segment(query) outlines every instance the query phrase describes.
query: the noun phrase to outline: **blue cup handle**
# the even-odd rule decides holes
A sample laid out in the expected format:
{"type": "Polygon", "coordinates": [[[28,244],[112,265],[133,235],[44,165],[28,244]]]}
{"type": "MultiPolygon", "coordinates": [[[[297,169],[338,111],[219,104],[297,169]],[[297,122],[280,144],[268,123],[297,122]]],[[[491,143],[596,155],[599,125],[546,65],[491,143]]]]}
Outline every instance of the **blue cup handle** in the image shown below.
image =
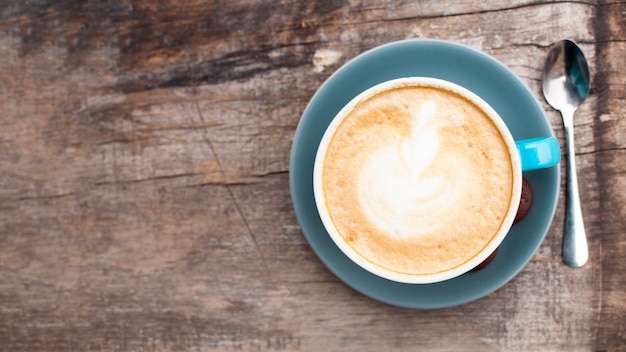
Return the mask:
{"type": "Polygon", "coordinates": [[[522,171],[527,171],[551,167],[559,163],[561,158],[560,148],[558,140],[553,137],[539,137],[516,141],[516,145],[521,159],[522,171]]]}

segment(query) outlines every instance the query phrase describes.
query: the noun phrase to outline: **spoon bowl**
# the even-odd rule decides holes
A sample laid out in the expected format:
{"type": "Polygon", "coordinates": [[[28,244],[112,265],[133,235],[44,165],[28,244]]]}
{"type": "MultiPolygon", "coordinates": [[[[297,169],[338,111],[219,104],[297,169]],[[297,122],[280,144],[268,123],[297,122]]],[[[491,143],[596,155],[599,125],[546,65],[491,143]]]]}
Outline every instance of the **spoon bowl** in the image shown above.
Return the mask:
{"type": "Polygon", "coordinates": [[[561,113],[566,134],[567,152],[567,192],[564,235],[563,240],[563,260],[568,266],[579,267],[585,264],[588,259],[588,249],[578,190],[577,174],[575,160],[574,135],[573,131],[574,125],[573,120],[574,112],[585,99],[589,92],[590,76],[587,61],[582,51],[577,44],[570,40],[562,40],[553,45],[546,59],[543,74],[543,91],[545,99],[550,105],[561,113]]]}
{"type": "Polygon", "coordinates": [[[587,62],[581,49],[573,42],[569,40],[563,40],[553,45],[553,46],[547,57],[543,74],[543,90],[546,101],[555,109],[559,110],[571,108],[576,109],[585,99],[589,92],[589,70],[587,62]]]}

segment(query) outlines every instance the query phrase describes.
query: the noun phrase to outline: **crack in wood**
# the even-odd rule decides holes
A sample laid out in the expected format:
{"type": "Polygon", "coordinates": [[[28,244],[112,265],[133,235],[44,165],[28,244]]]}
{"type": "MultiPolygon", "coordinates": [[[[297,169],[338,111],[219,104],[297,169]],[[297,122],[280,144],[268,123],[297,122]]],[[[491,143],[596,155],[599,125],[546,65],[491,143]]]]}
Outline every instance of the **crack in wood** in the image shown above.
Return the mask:
{"type": "Polygon", "coordinates": [[[193,83],[216,84],[230,81],[245,80],[261,73],[282,68],[294,68],[310,63],[314,52],[313,48],[319,45],[322,41],[312,41],[293,44],[268,45],[250,49],[234,51],[217,58],[208,60],[197,64],[190,68],[190,73],[186,76],[181,76],[164,83],[158,87],[169,87],[188,86],[193,83]],[[292,48],[297,51],[294,53],[284,53],[280,54],[281,49],[292,48]],[[275,58],[269,54],[273,52],[280,52],[275,58]],[[297,52],[299,49],[305,49],[303,54],[297,52]]]}
{"type": "MultiPolygon", "coordinates": [[[[492,13],[511,11],[527,8],[550,5],[550,3],[534,2],[530,3],[514,6],[485,10],[451,13],[447,14],[443,13],[421,16],[412,16],[392,18],[383,18],[374,20],[355,22],[349,23],[352,25],[369,24],[383,22],[397,22],[413,20],[421,20],[436,19],[457,17],[487,14],[492,13]]],[[[594,7],[597,6],[595,3],[582,1],[562,1],[561,3],[581,4],[594,7]]],[[[344,26],[345,22],[340,25],[344,26]]]]}
{"type": "MultiPolygon", "coordinates": [[[[225,185],[229,195],[253,243],[255,249],[260,258],[264,270],[270,282],[276,282],[273,276],[266,259],[261,249],[257,239],[239,203],[236,198],[232,189],[229,185],[225,185]]],[[[211,151],[221,173],[224,179],[227,179],[226,173],[213,144],[208,135],[204,132],[202,136],[211,151]]],[[[194,105],[196,109],[196,112],[199,118],[203,123],[207,123],[197,101],[194,101],[194,105]]]]}
{"type": "Polygon", "coordinates": [[[576,154],[578,155],[593,155],[603,153],[617,152],[621,152],[626,151],[626,147],[613,147],[615,148],[610,148],[594,150],[584,152],[580,152],[576,154]]]}
{"type": "Polygon", "coordinates": [[[289,171],[285,170],[279,170],[277,171],[271,171],[263,173],[254,173],[242,179],[234,181],[225,180],[223,181],[215,181],[192,184],[181,186],[181,188],[191,188],[213,186],[246,186],[258,184],[262,182],[261,178],[281,175],[279,176],[287,175],[289,171]]]}
{"type": "Polygon", "coordinates": [[[73,196],[76,194],[72,192],[68,193],[66,193],[47,195],[43,195],[29,196],[21,197],[11,200],[13,199],[3,199],[2,201],[20,201],[41,200],[48,200],[59,199],[73,196]]]}
{"type": "Polygon", "coordinates": [[[102,181],[94,182],[93,185],[97,186],[118,185],[133,184],[146,182],[150,182],[164,180],[169,180],[178,178],[191,177],[203,176],[203,174],[195,173],[182,173],[180,174],[166,175],[156,176],[138,179],[123,180],[107,181],[102,181]]]}

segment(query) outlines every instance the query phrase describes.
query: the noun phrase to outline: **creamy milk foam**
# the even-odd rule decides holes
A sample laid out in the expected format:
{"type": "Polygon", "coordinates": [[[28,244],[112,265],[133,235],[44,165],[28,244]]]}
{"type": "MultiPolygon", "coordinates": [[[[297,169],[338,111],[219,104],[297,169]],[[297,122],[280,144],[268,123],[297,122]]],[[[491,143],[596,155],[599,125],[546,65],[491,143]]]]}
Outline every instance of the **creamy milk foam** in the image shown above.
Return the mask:
{"type": "Polygon", "coordinates": [[[464,264],[473,258],[496,237],[509,210],[513,192],[513,167],[507,145],[500,132],[488,115],[468,99],[442,88],[430,87],[400,86],[376,94],[358,103],[343,119],[332,137],[325,153],[321,178],[323,196],[331,221],[344,242],[364,259],[389,271],[411,275],[427,275],[446,271],[464,264]]]}

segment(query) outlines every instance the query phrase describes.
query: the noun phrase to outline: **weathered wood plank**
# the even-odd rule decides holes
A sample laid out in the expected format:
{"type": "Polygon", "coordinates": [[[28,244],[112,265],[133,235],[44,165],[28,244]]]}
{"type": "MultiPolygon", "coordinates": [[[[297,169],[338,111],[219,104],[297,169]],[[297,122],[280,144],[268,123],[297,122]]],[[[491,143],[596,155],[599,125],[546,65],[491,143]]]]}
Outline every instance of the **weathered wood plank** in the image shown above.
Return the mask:
{"type": "MultiPolygon", "coordinates": [[[[533,1],[372,2],[324,1],[315,2],[209,1],[122,1],[80,2],[54,1],[0,3],[0,212],[0,351],[226,351],[230,350],[341,351],[407,350],[454,351],[618,351],[624,348],[625,295],[624,266],[626,215],[624,145],[626,139],[624,79],[626,44],[623,2],[537,3],[533,1]],[[591,262],[582,269],[567,269],[560,260],[564,192],[549,234],[530,264],[506,286],[483,299],[459,307],[432,311],[415,311],[388,306],[358,294],[334,277],[310,250],[293,213],[288,184],[289,150],[300,115],[314,92],[335,69],[357,54],[386,42],[416,37],[454,40],[487,52],[510,67],[541,97],[541,67],[550,43],[567,36],[581,43],[594,73],[591,95],[576,115],[577,150],[584,212],[591,248],[591,262]]],[[[558,114],[542,102],[562,143],[563,132],[558,114]]]]}
{"type": "Polygon", "coordinates": [[[623,76],[626,69],[626,3],[608,1],[599,6],[595,24],[598,55],[606,59],[596,61],[602,66],[597,70],[596,81],[600,92],[594,121],[592,126],[595,151],[595,165],[598,175],[597,179],[600,201],[596,209],[601,216],[597,234],[602,250],[601,264],[602,268],[601,285],[602,295],[600,305],[599,324],[596,335],[594,348],[599,351],[622,350],[626,347],[626,308],[626,263],[620,259],[626,251],[626,240],[624,234],[626,227],[626,122],[624,118],[626,111],[626,81],[623,76]]]}

